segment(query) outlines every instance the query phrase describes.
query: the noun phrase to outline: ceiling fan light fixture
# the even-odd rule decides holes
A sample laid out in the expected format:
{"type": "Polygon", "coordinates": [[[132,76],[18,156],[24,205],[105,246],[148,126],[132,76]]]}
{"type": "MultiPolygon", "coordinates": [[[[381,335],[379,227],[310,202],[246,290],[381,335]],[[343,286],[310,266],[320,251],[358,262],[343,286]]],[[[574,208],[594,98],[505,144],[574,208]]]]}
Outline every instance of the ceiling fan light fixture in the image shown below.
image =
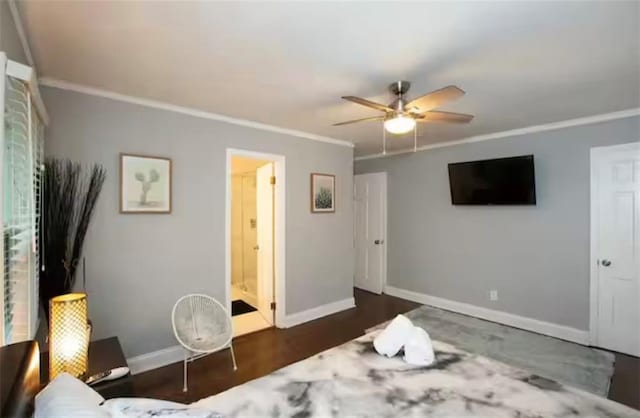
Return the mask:
{"type": "Polygon", "coordinates": [[[403,134],[407,133],[411,131],[415,128],[416,124],[415,119],[401,114],[389,119],[386,119],[384,123],[384,127],[386,131],[392,134],[403,134]]]}

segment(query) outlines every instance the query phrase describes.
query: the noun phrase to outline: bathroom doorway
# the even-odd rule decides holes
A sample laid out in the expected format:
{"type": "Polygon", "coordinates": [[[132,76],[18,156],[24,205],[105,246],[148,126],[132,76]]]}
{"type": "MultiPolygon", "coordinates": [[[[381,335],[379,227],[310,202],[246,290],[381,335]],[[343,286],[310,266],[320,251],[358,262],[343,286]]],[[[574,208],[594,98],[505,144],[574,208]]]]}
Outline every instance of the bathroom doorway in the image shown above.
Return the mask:
{"type": "Polygon", "coordinates": [[[276,322],[275,314],[277,309],[275,285],[276,281],[276,232],[275,227],[276,209],[276,162],[263,155],[258,156],[233,153],[228,157],[228,224],[229,252],[227,261],[229,286],[228,301],[234,327],[234,337],[272,327],[276,322]]]}

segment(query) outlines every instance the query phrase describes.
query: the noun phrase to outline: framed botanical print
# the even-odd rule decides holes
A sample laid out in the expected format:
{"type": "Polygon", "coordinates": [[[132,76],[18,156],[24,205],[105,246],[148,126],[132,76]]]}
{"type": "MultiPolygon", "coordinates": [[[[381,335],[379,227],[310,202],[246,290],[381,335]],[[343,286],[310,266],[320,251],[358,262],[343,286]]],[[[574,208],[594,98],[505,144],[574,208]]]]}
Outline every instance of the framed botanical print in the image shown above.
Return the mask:
{"type": "Polygon", "coordinates": [[[167,214],[171,213],[172,198],[171,193],[172,180],[171,175],[171,160],[167,158],[128,154],[120,154],[120,213],[135,214],[167,214]]]}
{"type": "Polygon", "coordinates": [[[335,213],[335,175],[318,173],[311,173],[311,213],[335,213]]]}

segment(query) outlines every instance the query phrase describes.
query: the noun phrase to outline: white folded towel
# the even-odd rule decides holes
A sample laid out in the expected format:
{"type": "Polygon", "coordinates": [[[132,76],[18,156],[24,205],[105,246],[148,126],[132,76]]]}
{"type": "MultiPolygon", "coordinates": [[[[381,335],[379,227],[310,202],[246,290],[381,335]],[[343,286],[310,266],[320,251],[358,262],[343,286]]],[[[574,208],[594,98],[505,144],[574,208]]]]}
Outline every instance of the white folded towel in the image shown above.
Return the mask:
{"type": "Polygon", "coordinates": [[[405,352],[404,360],[408,363],[414,365],[429,365],[433,363],[435,359],[435,355],[433,349],[431,340],[427,332],[423,329],[419,327],[413,327],[412,331],[404,344],[404,354],[405,352]]]}
{"type": "Polygon", "coordinates": [[[410,320],[403,315],[398,315],[387,327],[376,336],[373,343],[376,350],[379,354],[389,357],[393,357],[398,353],[413,331],[414,326],[410,320]]]}

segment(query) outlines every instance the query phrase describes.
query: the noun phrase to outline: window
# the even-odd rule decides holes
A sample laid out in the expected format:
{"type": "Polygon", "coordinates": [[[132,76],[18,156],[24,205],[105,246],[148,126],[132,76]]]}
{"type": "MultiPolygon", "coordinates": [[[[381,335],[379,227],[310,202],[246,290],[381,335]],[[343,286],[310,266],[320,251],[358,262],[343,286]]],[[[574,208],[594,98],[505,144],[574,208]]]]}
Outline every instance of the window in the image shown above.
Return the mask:
{"type": "MultiPolygon", "coordinates": [[[[40,251],[40,213],[41,171],[43,152],[44,125],[41,117],[35,106],[30,88],[29,77],[22,79],[11,74],[9,65],[3,67],[8,71],[3,76],[0,92],[3,92],[3,128],[0,132],[0,143],[2,147],[2,168],[0,172],[2,197],[1,223],[2,241],[0,245],[2,249],[2,267],[3,275],[1,288],[2,302],[0,343],[7,344],[33,338],[38,324],[38,286],[40,251]]],[[[17,63],[17,70],[31,69],[17,63]]]]}

